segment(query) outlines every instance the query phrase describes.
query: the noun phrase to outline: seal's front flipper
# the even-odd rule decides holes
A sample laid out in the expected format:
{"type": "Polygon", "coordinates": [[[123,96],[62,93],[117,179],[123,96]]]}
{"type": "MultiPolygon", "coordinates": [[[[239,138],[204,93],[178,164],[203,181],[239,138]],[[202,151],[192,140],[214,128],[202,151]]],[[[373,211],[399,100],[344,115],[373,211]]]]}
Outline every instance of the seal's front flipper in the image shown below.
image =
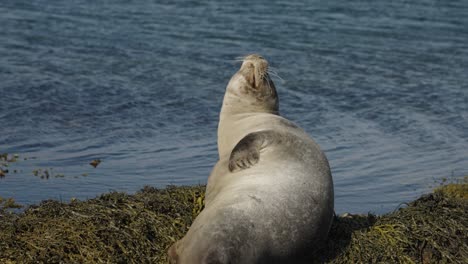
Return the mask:
{"type": "Polygon", "coordinates": [[[270,130],[266,131],[254,132],[247,135],[239,141],[232,151],[230,155],[229,164],[229,171],[232,172],[238,170],[246,169],[251,167],[258,163],[260,156],[260,151],[268,145],[273,142],[274,138],[278,137],[278,133],[270,130]]]}

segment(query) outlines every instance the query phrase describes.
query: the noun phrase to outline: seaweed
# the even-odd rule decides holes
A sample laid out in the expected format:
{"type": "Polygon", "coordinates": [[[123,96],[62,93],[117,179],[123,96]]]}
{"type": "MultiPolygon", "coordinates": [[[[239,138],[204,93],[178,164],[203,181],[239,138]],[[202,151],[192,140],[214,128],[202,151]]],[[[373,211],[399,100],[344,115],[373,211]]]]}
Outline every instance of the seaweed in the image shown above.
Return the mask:
{"type": "Polygon", "coordinates": [[[134,195],[129,195],[117,192],[108,193],[97,198],[85,201],[73,199],[69,204],[51,200],[44,201],[37,206],[31,206],[21,213],[11,213],[4,208],[0,208],[0,263],[8,262],[17,263],[148,263],[164,263],[166,248],[186,233],[195,216],[202,210],[203,204],[204,187],[200,186],[193,187],[169,187],[162,190],[146,187],[134,195]]]}
{"type": "MultiPolygon", "coordinates": [[[[0,263],[167,263],[166,254],[168,247],[183,236],[187,231],[195,217],[201,212],[204,206],[205,186],[180,187],[170,186],[164,189],[146,187],[133,195],[116,192],[107,193],[96,198],[84,201],[72,199],[68,204],[52,200],[44,201],[38,205],[29,206],[22,212],[12,212],[10,208],[16,204],[13,200],[0,199],[0,263]]],[[[467,182],[462,183],[443,186],[395,211],[381,216],[345,214],[334,219],[327,243],[310,258],[311,263],[468,263],[468,225],[467,182]]]]}
{"type": "MultiPolygon", "coordinates": [[[[441,189],[431,194],[425,195],[413,202],[409,203],[407,207],[401,208],[394,212],[380,216],[359,216],[351,220],[339,218],[334,222],[329,238],[329,243],[319,256],[327,262],[336,263],[467,263],[468,259],[468,213],[468,205],[467,200],[448,195],[441,189]],[[357,223],[361,223],[359,228],[353,228],[357,223]],[[352,222],[351,227],[348,221],[352,222]]],[[[464,188],[466,192],[466,183],[464,188]]]]}

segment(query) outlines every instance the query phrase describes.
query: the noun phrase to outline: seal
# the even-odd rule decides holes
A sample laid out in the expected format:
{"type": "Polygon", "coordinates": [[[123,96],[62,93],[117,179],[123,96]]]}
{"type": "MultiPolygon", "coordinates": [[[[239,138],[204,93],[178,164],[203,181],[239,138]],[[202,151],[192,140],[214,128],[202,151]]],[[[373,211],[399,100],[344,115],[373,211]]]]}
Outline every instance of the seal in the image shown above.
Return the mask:
{"type": "Polygon", "coordinates": [[[304,256],[320,247],[326,238],[332,221],[334,202],[332,177],[327,159],[316,143],[300,128],[290,121],[280,116],[278,98],[275,86],[268,73],[268,62],[261,56],[254,54],[245,57],[239,70],[232,77],[227,86],[220,115],[218,130],[218,146],[219,158],[208,179],[205,203],[205,207],[194,221],[186,235],[169,248],[168,255],[170,263],[184,264],[213,263],[300,263],[304,256]]]}

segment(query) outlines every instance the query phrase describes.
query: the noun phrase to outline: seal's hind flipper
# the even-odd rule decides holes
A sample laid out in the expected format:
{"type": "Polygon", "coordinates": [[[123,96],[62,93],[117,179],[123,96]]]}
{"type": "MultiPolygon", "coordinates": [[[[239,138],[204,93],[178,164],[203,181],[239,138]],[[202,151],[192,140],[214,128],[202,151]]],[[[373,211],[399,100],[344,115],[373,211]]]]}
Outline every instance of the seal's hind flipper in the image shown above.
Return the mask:
{"type": "Polygon", "coordinates": [[[230,155],[229,164],[229,171],[232,172],[238,170],[246,169],[251,167],[258,163],[260,156],[260,151],[272,142],[274,138],[278,133],[274,131],[269,130],[267,131],[254,132],[247,135],[239,141],[232,151],[230,155]]]}

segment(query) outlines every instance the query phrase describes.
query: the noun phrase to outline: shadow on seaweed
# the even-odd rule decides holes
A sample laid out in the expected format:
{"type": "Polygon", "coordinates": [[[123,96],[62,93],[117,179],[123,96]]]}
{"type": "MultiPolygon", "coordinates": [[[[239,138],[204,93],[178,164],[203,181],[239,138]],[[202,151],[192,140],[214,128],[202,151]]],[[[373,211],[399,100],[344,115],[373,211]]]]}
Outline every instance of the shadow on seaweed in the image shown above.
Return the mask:
{"type": "Polygon", "coordinates": [[[326,263],[330,262],[347,251],[349,246],[351,243],[353,233],[360,230],[364,232],[370,229],[376,223],[376,216],[371,214],[365,215],[352,215],[348,214],[344,216],[335,216],[330,230],[328,239],[324,247],[314,252],[310,259],[314,259],[313,263],[326,263]]]}

